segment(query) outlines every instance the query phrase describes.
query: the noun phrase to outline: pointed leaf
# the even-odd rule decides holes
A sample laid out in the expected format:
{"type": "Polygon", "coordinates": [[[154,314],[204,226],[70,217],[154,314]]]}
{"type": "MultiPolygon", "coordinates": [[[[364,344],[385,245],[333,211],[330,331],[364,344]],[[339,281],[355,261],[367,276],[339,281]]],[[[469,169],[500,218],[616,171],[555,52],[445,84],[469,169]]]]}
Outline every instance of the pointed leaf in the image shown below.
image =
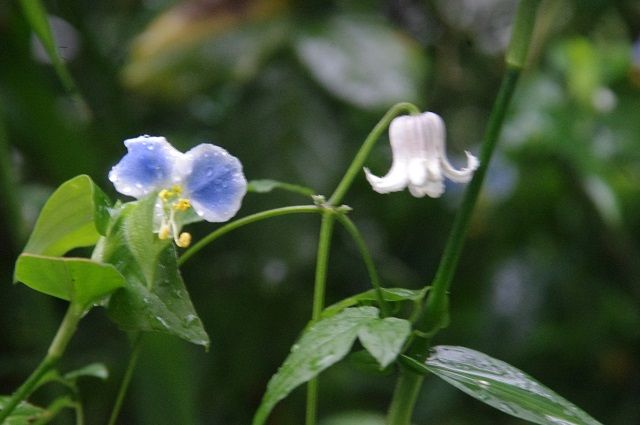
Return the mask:
{"type": "Polygon", "coordinates": [[[51,257],[28,254],[21,254],[17,260],[15,275],[17,280],[38,291],[56,297],[64,299],[77,304],[85,308],[98,301],[118,288],[124,285],[124,278],[116,268],[110,264],[99,263],[88,259],[76,258],[51,257]]]}
{"type": "MultiPolygon", "coordinates": [[[[39,407],[33,405],[27,402],[23,401],[16,407],[7,419],[6,418],[2,425],[27,425],[31,424],[45,413],[45,410],[39,407]]],[[[9,400],[11,396],[0,396],[0,410],[2,410],[9,400]]]]}
{"type": "Polygon", "coordinates": [[[21,0],[23,11],[27,20],[33,31],[38,37],[51,61],[58,76],[65,88],[72,93],[77,94],[78,90],[64,62],[58,52],[55,38],[50,25],[46,10],[40,0],[21,0]]]}
{"type": "Polygon", "coordinates": [[[367,350],[373,356],[377,359],[381,367],[384,368],[394,361],[400,352],[405,341],[411,331],[411,325],[409,321],[402,319],[391,317],[383,319],[378,319],[370,322],[363,326],[358,332],[358,336],[362,344],[367,350]]]}
{"type": "Polygon", "coordinates": [[[104,380],[108,379],[109,373],[107,367],[102,363],[92,363],[79,369],[74,370],[69,372],[64,375],[64,379],[69,380],[76,380],[81,377],[92,377],[104,380]]]}
{"type": "Polygon", "coordinates": [[[378,310],[374,307],[361,307],[347,309],[330,318],[317,321],[305,329],[298,342],[292,346],[291,352],[278,371],[269,382],[261,403],[253,419],[253,425],[264,424],[273,407],[299,385],[312,379],[324,370],[339,361],[348,353],[360,330],[363,325],[378,318],[378,310]]]}
{"type": "Polygon", "coordinates": [[[155,202],[154,195],[145,199],[123,205],[112,227],[110,234],[100,243],[100,255],[104,261],[114,264],[126,279],[126,285],[111,296],[108,307],[108,315],[121,329],[135,331],[156,331],[174,335],[193,343],[209,347],[209,338],[195,310],[178,269],[176,251],[172,243],[158,239],[157,233],[153,233],[153,221],[155,202]]]}
{"type": "Polygon", "coordinates": [[[300,194],[306,196],[311,196],[316,193],[314,190],[300,185],[292,184],[269,179],[262,179],[258,180],[252,180],[248,182],[247,191],[258,193],[267,193],[272,191],[278,189],[300,194]]]}
{"type": "MultiPolygon", "coordinates": [[[[325,318],[331,317],[346,308],[354,306],[364,301],[369,302],[376,302],[377,298],[375,290],[371,289],[342,300],[324,309],[322,313],[322,317],[325,318]]],[[[390,302],[413,301],[421,300],[430,287],[426,287],[420,290],[415,290],[403,288],[382,288],[382,294],[385,301],[390,302]]]]}
{"type": "Polygon", "coordinates": [[[50,256],[60,256],[75,248],[94,245],[98,240],[101,234],[105,234],[109,218],[109,200],[87,175],[80,175],[62,184],[50,197],[44,206],[40,214],[30,238],[24,250],[25,253],[38,254],[50,256]]]}
{"type": "Polygon", "coordinates": [[[454,346],[436,346],[425,363],[427,369],[434,374],[471,396],[489,405],[510,415],[541,425],[602,425],[577,407],[524,373],[504,362],[467,348],[454,346]]]}

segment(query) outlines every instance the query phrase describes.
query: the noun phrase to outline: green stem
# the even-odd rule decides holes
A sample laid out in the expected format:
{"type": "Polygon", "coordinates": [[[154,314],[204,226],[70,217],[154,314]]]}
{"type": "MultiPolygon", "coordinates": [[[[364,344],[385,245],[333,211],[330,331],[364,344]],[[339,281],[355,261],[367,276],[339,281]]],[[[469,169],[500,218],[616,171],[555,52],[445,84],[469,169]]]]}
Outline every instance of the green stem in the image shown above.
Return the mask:
{"type": "MultiPolygon", "coordinates": [[[[315,277],[312,316],[312,321],[318,320],[324,307],[324,303],[330,247],[335,219],[335,215],[333,211],[326,209],[323,213],[320,230],[315,277]]],[[[306,419],[305,425],[316,425],[318,392],[318,379],[316,378],[309,381],[307,385],[306,419]]]]}
{"type": "Polygon", "coordinates": [[[392,401],[389,408],[387,424],[392,425],[406,424],[410,425],[413,412],[413,407],[418,396],[424,379],[423,375],[418,374],[404,367],[400,368],[400,375],[397,383],[392,401]]]}
{"type": "Polygon", "coordinates": [[[389,310],[388,305],[384,299],[381,283],[374,263],[364,239],[355,224],[345,214],[338,214],[337,218],[349,233],[356,244],[367,269],[371,283],[375,291],[377,301],[380,307],[382,317],[387,317],[389,314],[389,310]]]}
{"type": "Polygon", "coordinates": [[[269,218],[283,215],[301,213],[320,213],[323,211],[320,207],[313,205],[306,205],[302,206],[296,206],[284,207],[265,211],[247,216],[229,223],[217,229],[199,241],[181,255],[177,263],[181,266],[194,255],[206,246],[218,238],[228,233],[233,230],[248,224],[269,218]]]}
{"type": "Polygon", "coordinates": [[[524,68],[526,63],[537,13],[541,0],[521,0],[517,10],[510,43],[505,57],[508,66],[519,68],[524,68]]]}
{"type": "Polygon", "coordinates": [[[448,292],[453,276],[456,270],[473,212],[498,139],[503,125],[506,112],[511,100],[520,74],[520,68],[509,67],[504,78],[491,114],[489,120],[484,139],[480,156],[480,166],[476,171],[473,179],[467,188],[462,204],[457,214],[429,293],[423,313],[416,322],[416,329],[429,335],[435,333],[440,328],[446,325],[448,319],[446,315],[448,308],[447,302],[448,292]]]}
{"type": "MultiPolygon", "coordinates": [[[[473,179],[467,188],[461,207],[456,217],[427,299],[414,325],[418,335],[407,349],[407,355],[421,362],[426,358],[431,339],[439,330],[448,325],[448,291],[457,266],[467,233],[473,210],[475,206],[487,171],[504,123],[507,110],[512,98],[521,72],[526,62],[540,0],[521,0],[518,7],[511,43],[506,55],[507,70],[491,112],[480,155],[480,166],[476,171],[473,179]]],[[[388,424],[393,425],[409,425],[417,396],[423,380],[422,375],[403,367],[400,379],[394,393],[388,416],[388,424]]]]}
{"type": "MultiPolygon", "coordinates": [[[[476,171],[473,179],[467,188],[462,204],[455,219],[441,260],[424,307],[414,325],[416,330],[427,337],[417,338],[408,350],[408,355],[415,358],[421,359],[425,357],[432,336],[448,324],[448,290],[457,265],[467,232],[474,207],[476,203],[493,153],[503,125],[506,112],[511,100],[521,71],[519,67],[508,66],[507,71],[502,83],[488,123],[484,138],[480,156],[480,166],[476,171]]],[[[407,375],[416,374],[408,370],[403,370],[403,374],[395,390],[387,422],[392,425],[409,425],[416,397],[413,392],[420,388],[422,379],[417,376],[411,378],[407,375]]]]}
{"type": "Polygon", "coordinates": [[[121,382],[113,409],[112,410],[108,425],[115,425],[130,383],[136,366],[142,346],[142,333],[138,332],[134,338],[133,347],[126,370],[121,382]]]}
{"type": "Polygon", "coordinates": [[[10,415],[18,404],[26,399],[36,388],[42,377],[54,367],[62,356],[71,338],[74,334],[77,328],[78,323],[82,317],[83,311],[71,303],[44,359],[21,386],[14,393],[7,403],[4,409],[0,411],[0,425],[10,415]]]}
{"type": "Polygon", "coordinates": [[[398,103],[389,109],[368,135],[339,184],[327,203],[332,206],[338,205],[343,199],[357,174],[360,173],[364,164],[376,142],[389,125],[392,119],[404,111],[414,114],[419,114],[420,110],[414,105],[410,103],[398,103]]]}

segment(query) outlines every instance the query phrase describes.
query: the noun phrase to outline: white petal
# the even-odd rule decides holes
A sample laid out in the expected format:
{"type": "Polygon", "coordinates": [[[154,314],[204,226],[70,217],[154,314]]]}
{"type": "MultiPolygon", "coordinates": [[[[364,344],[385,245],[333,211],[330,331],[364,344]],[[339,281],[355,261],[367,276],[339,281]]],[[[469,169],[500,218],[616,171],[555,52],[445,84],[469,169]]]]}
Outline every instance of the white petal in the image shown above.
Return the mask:
{"type": "Polygon", "coordinates": [[[441,179],[436,181],[432,180],[426,182],[422,185],[418,186],[410,184],[408,187],[411,194],[415,197],[423,197],[426,195],[432,198],[438,198],[444,193],[445,187],[444,183],[441,179]]]}
{"type": "Polygon", "coordinates": [[[407,186],[408,180],[408,176],[406,170],[402,167],[394,164],[388,174],[383,177],[379,177],[372,174],[368,168],[364,168],[365,175],[368,181],[371,185],[374,191],[382,194],[392,192],[403,190],[407,186]]]}
{"type": "Polygon", "coordinates": [[[477,158],[467,151],[465,151],[467,159],[467,167],[457,170],[449,163],[447,158],[444,155],[441,159],[442,167],[445,176],[451,180],[458,183],[466,183],[470,181],[475,171],[479,166],[479,162],[477,158]]]}

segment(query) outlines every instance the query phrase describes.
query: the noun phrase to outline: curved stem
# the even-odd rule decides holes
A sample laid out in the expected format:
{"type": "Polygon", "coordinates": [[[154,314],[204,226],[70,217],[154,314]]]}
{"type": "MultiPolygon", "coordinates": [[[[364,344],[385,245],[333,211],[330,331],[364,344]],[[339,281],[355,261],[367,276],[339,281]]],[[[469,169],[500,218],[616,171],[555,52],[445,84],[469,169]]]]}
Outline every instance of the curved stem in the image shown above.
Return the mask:
{"type": "Polygon", "coordinates": [[[373,147],[383,132],[389,125],[392,119],[399,114],[404,111],[414,114],[418,114],[421,112],[414,104],[406,103],[399,103],[390,108],[371,131],[365,140],[328,202],[329,205],[336,206],[341,202],[356,176],[361,170],[373,147]]]}
{"type": "Polygon", "coordinates": [[[142,346],[142,333],[138,332],[135,337],[133,347],[125,373],[122,379],[114,405],[109,420],[108,425],[115,425],[118,417],[126,394],[136,366],[142,346]]]}
{"type": "MultiPolygon", "coordinates": [[[[324,210],[321,223],[316,266],[314,290],[312,316],[312,321],[318,320],[324,307],[324,303],[330,247],[335,219],[335,214],[330,210],[324,210]]],[[[307,385],[306,419],[305,425],[316,425],[318,390],[318,379],[316,378],[309,381],[307,385]]]]}
{"type": "Polygon", "coordinates": [[[10,415],[18,404],[26,399],[36,388],[41,378],[54,367],[62,356],[71,338],[75,333],[78,324],[84,312],[74,304],[70,304],[62,322],[48,350],[47,354],[40,364],[10,398],[4,408],[0,412],[0,425],[10,415]]]}
{"type": "Polygon", "coordinates": [[[389,309],[382,292],[382,288],[376,268],[367,246],[360,232],[354,223],[345,214],[338,214],[337,218],[349,233],[356,244],[367,269],[371,283],[375,291],[377,301],[380,307],[382,317],[387,317],[389,314],[389,309]]]}
{"type": "Polygon", "coordinates": [[[182,265],[194,255],[211,242],[235,229],[254,222],[269,218],[283,215],[301,213],[320,213],[323,211],[320,207],[313,205],[305,205],[303,206],[296,206],[284,207],[265,211],[247,216],[229,223],[217,229],[199,241],[181,255],[178,261],[178,265],[182,265]]]}

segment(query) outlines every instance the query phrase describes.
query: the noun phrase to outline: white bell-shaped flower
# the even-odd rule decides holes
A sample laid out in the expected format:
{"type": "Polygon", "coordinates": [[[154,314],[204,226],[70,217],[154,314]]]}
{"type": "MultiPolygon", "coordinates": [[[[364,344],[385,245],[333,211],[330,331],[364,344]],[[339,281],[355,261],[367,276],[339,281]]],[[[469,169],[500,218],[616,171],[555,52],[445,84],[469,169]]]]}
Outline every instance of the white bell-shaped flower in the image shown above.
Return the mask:
{"type": "Polygon", "coordinates": [[[422,197],[426,195],[436,198],[443,194],[445,187],[443,178],[447,177],[454,182],[465,183],[470,181],[480,162],[470,152],[465,152],[467,157],[467,167],[459,170],[455,169],[449,162],[446,155],[445,142],[445,128],[443,120],[436,113],[426,112],[419,115],[406,115],[395,118],[391,123],[389,129],[389,136],[393,157],[391,169],[384,177],[379,177],[372,174],[369,169],[364,168],[367,179],[375,191],[381,193],[386,193],[403,190],[406,186],[414,197],[422,197]]]}

